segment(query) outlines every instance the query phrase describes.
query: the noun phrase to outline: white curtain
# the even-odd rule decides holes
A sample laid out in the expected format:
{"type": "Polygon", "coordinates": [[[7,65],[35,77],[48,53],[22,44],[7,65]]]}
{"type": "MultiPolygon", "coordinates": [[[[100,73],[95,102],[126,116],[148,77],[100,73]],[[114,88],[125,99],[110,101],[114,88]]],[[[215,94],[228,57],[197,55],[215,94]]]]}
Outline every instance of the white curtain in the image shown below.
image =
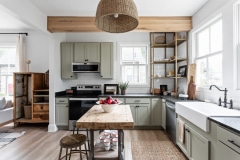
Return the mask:
{"type": "Polygon", "coordinates": [[[25,47],[24,38],[22,34],[19,34],[17,40],[16,56],[15,69],[16,72],[24,72],[26,71],[25,52],[25,47]]]}

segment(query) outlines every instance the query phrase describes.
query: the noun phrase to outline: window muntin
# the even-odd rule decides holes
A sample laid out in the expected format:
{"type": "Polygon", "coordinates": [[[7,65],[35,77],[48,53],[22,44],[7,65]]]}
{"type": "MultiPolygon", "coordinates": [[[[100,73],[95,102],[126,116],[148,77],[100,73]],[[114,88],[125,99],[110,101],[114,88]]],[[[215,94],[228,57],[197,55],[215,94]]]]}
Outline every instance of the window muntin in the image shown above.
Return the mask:
{"type": "Polygon", "coordinates": [[[132,85],[146,85],[147,83],[148,63],[148,47],[147,45],[125,44],[127,45],[122,44],[121,46],[120,44],[120,55],[121,81],[129,81],[129,84],[132,85]]]}
{"type": "Polygon", "coordinates": [[[210,84],[222,85],[222,19],[218,19],[212,23],[207,26],[203,29],[196,33],[196,56],[195,61],[197,65],[197,76],[196,83],[199,85],[212,85],[210,84]]]}

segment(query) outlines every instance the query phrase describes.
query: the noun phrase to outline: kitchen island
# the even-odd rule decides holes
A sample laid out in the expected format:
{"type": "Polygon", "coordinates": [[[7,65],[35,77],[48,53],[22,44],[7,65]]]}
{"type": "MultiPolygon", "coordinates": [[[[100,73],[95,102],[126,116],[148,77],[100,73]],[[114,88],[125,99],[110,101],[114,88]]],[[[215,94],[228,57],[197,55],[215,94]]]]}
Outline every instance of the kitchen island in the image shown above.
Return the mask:
{"type": "Polygon", "coordinates": [[[78,128],[85,128],[90,130],[90,140],[91,146],[89,159],[95,159],[99,157],[95,156],[94,150],[98,151],[94,148],[99,145],[97,144],[94,146],[94,130],[118,130],[118,151],[117,149],[118,154],[114,157],[114,155],[109,152],[104,152],[107,154],[103,155],[102,152],[99,158],[104,158],[103,156],[110,156],[110,158],[117,159],[124,159],[123,155],[122,154],[124,147],[123,141],[124,143],[123,129],[133,129],[134,125],[134,123],[131,111],[129,105],[120,105],[112,112],[108,113],[104,112],[101,106],[102,105],[95,105],[77,121],[76,126],[78,128]]]}

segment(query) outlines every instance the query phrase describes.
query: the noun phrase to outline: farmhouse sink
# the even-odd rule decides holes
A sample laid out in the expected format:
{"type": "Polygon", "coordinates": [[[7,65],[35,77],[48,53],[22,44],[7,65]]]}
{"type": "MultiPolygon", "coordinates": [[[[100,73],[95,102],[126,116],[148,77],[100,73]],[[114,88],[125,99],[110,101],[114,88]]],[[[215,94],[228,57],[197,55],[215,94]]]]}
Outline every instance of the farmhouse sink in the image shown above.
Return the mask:
{"type": "Polygon", "coordinates": [[[232,110],[233,109],[224,108],[215,104],[203,102],[176,102],[176,113],[188,120],[206,132],[209,132],[209,122],[208,117],[213,116],[240,116],[240,111],[232,110]]]}

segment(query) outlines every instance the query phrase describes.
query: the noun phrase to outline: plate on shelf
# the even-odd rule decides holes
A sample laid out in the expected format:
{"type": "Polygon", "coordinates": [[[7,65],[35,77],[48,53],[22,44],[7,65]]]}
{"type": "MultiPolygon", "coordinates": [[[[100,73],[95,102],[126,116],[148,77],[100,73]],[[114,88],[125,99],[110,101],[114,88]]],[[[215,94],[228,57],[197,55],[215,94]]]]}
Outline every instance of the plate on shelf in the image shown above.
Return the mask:
{"type": "Polygon", "coordinates": [[[163,61],[169,61],[169,59],[163,59],[163,61]]]}
{"type": "Polygon", "coordinates": [[[173,75],[167,75],[167,77],[173,77],[173,75]]]}

